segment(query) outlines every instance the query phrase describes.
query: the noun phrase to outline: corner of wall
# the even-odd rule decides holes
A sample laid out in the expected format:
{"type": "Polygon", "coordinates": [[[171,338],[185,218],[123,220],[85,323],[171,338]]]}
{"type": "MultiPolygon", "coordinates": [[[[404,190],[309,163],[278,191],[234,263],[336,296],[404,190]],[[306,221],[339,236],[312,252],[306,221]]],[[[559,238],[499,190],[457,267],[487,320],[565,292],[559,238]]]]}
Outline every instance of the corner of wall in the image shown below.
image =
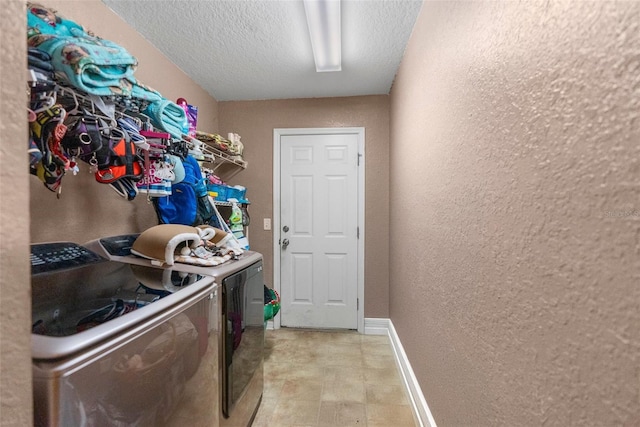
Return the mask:
{"type": "Polygon", "coordinates": [[[0,184],[0,286],[2,293],[0,300],[0,322],[2,329],[0,340],[2,374],[0,380],[0,395],[2,403],[2,425],[31,425],[33,418],[30,339],[31,317],[29,243],[29,178],[27,158],[25,149],[28,138],[25,106],[29,104],[26,93],[27,83],[25,66],[26,62],[26,17],[24,1],[9,0],[2,3],[5,15],[0,42],[3,58],[0,62],[0,97],[3,101],[0,108],[0,184]],[[15,20],[14,16],[23,16],[15,20]]]}

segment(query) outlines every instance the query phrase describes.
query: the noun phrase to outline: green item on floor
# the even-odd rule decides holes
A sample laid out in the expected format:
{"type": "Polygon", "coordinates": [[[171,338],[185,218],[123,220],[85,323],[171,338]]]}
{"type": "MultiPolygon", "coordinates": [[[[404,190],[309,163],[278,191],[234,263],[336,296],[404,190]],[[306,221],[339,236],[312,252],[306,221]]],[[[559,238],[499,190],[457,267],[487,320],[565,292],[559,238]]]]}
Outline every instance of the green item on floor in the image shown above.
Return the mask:
{"type": "Polygon", "coordinates": [[[271,319],[279,312],[280,308],[280,298],[277,292],[273,289],[264,286],[264,297],[265,301],[264,312],[264,320],[265,322],[271,319]]]}

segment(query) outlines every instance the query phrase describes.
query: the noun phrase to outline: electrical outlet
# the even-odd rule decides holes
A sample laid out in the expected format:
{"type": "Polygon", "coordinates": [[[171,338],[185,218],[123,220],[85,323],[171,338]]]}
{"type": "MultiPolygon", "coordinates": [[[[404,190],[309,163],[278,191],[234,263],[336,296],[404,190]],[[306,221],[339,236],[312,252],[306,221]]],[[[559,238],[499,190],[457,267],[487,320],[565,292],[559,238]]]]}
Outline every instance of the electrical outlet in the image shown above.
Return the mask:
{"type": "Polygon", "coordinates": [[[269,218],[264,218],[263,221],[263,229],[266,230],[266,231],[271,230],[271,219],[269,218]]]}

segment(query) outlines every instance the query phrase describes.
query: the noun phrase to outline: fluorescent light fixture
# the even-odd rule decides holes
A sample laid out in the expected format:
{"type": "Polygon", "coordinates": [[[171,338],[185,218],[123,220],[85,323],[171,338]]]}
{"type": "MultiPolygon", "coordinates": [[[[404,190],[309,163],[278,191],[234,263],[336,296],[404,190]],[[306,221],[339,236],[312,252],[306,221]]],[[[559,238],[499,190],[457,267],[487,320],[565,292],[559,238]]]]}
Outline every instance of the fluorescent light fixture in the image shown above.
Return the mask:
{"type": "Polygon", "coordinates": [[[317,72],[322,72],[341,71],[341,31],[340,0],[303,0],[304,4],[314,57],[317,72]]]}

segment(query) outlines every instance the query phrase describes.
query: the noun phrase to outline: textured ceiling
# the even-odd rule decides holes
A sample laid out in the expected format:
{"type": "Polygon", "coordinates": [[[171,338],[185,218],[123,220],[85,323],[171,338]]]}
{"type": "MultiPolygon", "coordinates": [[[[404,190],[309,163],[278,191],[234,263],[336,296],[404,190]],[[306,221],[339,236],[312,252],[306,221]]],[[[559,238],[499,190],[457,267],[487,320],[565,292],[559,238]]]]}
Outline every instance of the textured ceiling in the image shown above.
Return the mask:
{"type": "Polygon", "coordinates": [[[388,94],[422,3],[422,0],[342,0],[342,72],[316,73],[313,59],[302,0],[267,0],[257,1],[235,0],[101,0],[106,4],[219,101],[323,97],[388,94]]]}

